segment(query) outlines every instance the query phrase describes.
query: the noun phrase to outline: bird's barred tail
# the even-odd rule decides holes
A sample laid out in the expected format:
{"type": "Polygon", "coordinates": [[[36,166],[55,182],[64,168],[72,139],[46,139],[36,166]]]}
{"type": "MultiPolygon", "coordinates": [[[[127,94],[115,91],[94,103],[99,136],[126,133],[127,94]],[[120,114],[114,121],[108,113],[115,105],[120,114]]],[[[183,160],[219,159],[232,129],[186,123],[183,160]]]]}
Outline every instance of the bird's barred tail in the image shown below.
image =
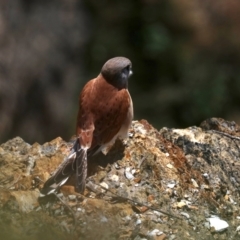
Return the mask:
{"type": "Polygon", "coordinates": [[[79,149],[77,153],[76,160],[76,188],[77,192],[82,193],[84,191],[86,182],[87,174],[87,149],[79,149]]]}
{"type": "Polygon", "coordinates": [[[70,153],[64,160],[62,163],[55,172],[45,183],[40,193],[40,197],[43,197],[49,195],[53,193],[57,193],[60,187],[64,184],[65,184],[72,174],[76,173],[76,188],[78,192],[83,192],[85,187],[85,180],[87,173],[87,150],[81,149],[78,139],[77,139],[70,153]]]}

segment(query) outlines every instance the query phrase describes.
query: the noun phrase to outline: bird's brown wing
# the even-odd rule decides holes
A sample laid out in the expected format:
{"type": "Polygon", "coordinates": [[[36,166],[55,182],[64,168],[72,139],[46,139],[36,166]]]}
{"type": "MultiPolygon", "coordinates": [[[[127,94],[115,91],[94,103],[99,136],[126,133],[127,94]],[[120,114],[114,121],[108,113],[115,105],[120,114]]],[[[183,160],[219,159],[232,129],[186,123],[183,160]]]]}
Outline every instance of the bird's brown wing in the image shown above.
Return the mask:
{"type": "Polygon", "coordinates": [[[97,118],[94,124],[95,126],[94,136],[94,140],[98,142],[98,144],[105,144],[111,141],[114,137],[119,131],[126,120],[128,112],[130,107],[130,103],[131,99],[130,100],[129,95],[126,89],[122,89],[122,90],[116,92],[109,101],[109,107],[108,111],[105,111],[105,109],[101,108],[103,118],[99,119],[97,118]]]}
{"type": "Polygon", "coordinates": [[[101,75],[99,75],[98,78],[92,80],[87,83],[81,93],[79,100],[79,109],[77,125],[77,133],[80,138],[81,144],[87,145],[87,142],[91,142],[91,146],[90,149],[92,149],[98,145],[104,144],[110,141],[117,134],[120,129],[126,118],[131,104],[131,100],[127,89],[123,89],[119,90],[113,86],[103,79],[101,75]]]}
{"type": "Polygon", "coordinates": [[[95,80],[96,79],[93,79],[86,84],[81,92],[80,96],[79,97],[79,109],[77,119],[77,135],[79,138],[80,145],[83,147],[90,148],[91,146],[94,128],[93,113],[92,115],[91,106],[92,106],[91,102],[92,102],[94,98],[93,94],[95,94],[95,91],[93,91],[93,87],[95,80]]]}

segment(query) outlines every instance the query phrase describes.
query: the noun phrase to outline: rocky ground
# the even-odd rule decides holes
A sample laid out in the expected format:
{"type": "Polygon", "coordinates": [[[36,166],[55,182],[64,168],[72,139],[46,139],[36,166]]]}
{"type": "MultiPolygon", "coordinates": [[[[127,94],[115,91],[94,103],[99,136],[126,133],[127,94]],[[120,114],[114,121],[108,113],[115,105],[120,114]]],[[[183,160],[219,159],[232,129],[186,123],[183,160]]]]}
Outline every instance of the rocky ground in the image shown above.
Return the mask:
{"type": "Polygon", "coordinates": [[[68,154],[72,144],[57,138],[50,142],[40,145],[36,143],[31,146],[18,136],[0,146],[0,239],[45,239],[132,239],[136,240],[145,239],[240,239],[240,212],[239,208],[240,160],[240,127],[233,122],[213,118],[205,121],[198,127],[190,127],[186,129],[172,129],[164,128],[159,131],[155,129],[145,120],[133,122],[128,139],[123,142],[118,141],[106,156],[101,154],[89,159],[89,174],[87,186],[83,196],[74,192],[74,177],[63,187],[58,195],[45,198],[39,198],[39,190],[50,175],[68,154]]]}

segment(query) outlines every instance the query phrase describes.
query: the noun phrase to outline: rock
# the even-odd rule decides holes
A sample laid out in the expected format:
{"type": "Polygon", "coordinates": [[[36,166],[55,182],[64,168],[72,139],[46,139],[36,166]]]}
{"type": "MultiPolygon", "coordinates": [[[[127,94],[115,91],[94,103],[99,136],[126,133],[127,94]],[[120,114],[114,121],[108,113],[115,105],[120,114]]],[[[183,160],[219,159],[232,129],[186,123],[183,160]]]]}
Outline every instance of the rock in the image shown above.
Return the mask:
{"type": "Polygon", "coordinates": [[[125,175],[128,180],[130,180],[134,179],[134,177],[132,173],[131,172],[131,168],[129,167],[128,166],[125,170],[125,175]]]}
{"type": "Polygon", "coordinates": [[[60,189],[61,194],[38,200],[39,190],[47,179],[69,153],[72,143],[66,143],[60,137],[42,145],[36,143],[31,145],[18,137],[0,145],[0,234],[4,232],[4,239],[28,239],[25,230],[29,228],[31,239],[38,239],[43,231],[45,239],[145,239],[211,239],[212,233],[215,238],[223,239],[225,232],[219,233],[222,229],[229,229],[227,237],[233,239],[239,234],[239,195],[240,173],[239,127],[235,124],[217,118],[207,120],[198,127],[191,127],[184,129],[175,129],[163,128],[159,131],[155,130],[146,120],[134,121],[130,130],[130,137],[123,142],[117,141],[107,155],[99,154],[88,159],[88,178],[86,190],[83,195],[75,193],[75,175],[60,189]],[[220,216],[216,221],[222,226],[212,224],[211,212],[215,212],[220,216]],[[155,233],[158,229],[165,234],[149,236],[149,233],[155,233]],[[223,219],[227,218],[227,224],[223,219]]]}
{"type": "Polygon", "coordinates": [[[229,224],[225,221],[221,219],[217,216],[212,216],[206,220],[210,221],[208,222],[210,223],[210,227],[211,227],[215,230],[213,231],[219,232],[223,231],[229,227],[229,224]]]}
{"type": "MultiPolygon", "coordinates": [[[[4,207],[9,209],[10,210],[17,211],[25,213],[27,213],[33,210],[39,205],[38,200],[39,195],[39,191],[37,189],[34,191],[10,191],[9,198],[5,200],[6,204],[5,202],[4,207]]],[[[2,195],[1,191],[0,194],[2,195]]]]}

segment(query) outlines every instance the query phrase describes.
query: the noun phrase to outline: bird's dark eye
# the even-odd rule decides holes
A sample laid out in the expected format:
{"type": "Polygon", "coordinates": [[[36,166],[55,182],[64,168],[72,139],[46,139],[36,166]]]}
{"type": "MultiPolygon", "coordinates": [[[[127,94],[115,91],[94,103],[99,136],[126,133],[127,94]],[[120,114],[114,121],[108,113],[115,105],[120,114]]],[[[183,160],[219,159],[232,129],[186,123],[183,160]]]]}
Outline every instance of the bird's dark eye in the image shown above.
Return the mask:
{"type": "Polygon", "coordinates": [[[131,65],[128,65],[124,68],[129,72],[131,72],[131,68],[132,70],[131,65]]]}
{"type": "Polygon", "coordinates": [[[131,65],[128,65],[125,69],[128,71],[129,75],[130,76],[131,76],[133,72],[132,73],[132,69],[131,65]]]}

